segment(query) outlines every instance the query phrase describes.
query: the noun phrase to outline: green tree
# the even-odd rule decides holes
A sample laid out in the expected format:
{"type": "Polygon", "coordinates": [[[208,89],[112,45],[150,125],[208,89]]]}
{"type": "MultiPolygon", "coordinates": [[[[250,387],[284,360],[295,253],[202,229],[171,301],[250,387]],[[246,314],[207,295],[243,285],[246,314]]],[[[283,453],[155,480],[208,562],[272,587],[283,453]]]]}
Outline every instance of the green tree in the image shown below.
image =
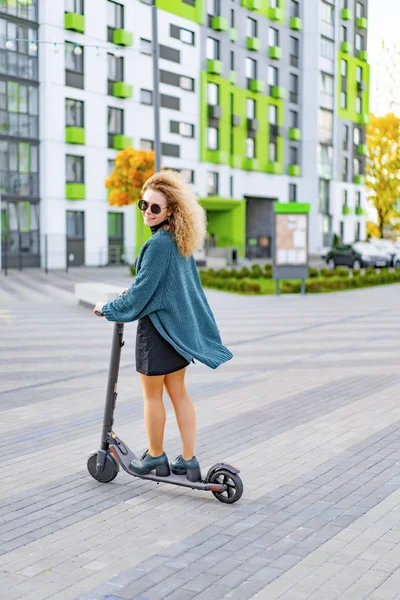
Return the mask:
{"type": "Polygon", "coordinates": [[[368,193],[368,197],[373,203],[377,211],[379,235],[383,239],[385,226],[390,225],[393,218],[398,217],[398,213],[396,208],[397,200],[400,196],[400,119],[391,113],[381,117],[371,115],[370,123],[366,128],[368,149],[368,155],[366,173],[366,182],[368,193]]]}

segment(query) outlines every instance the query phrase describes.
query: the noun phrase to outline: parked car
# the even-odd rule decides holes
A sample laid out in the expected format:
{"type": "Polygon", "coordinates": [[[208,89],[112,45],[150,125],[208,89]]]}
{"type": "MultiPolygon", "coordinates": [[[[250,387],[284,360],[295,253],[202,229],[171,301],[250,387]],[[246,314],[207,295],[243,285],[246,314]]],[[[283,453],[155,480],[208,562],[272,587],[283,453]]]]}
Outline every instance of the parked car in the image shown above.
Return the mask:
{"type": "Polygon", "coordinates": [[[356,242],[352,244],[340,244],[330,250],[327,255],[326,260],[329,268],[333,269],[337,266],[347,266],[356,269],[368,267],[384,267],[389,266],[390,260],[388,257],[372,245],[366,242],[356,242]]]}
{"type": "Polygon", "coordinates": [[[400,261],[400,253],[398,249],[392,241],[378,238],[371,238],[368,242],[386,255],[390,261],[390,266],[395,266],[398,268],[400,267],[395,264],[400,261]]]}

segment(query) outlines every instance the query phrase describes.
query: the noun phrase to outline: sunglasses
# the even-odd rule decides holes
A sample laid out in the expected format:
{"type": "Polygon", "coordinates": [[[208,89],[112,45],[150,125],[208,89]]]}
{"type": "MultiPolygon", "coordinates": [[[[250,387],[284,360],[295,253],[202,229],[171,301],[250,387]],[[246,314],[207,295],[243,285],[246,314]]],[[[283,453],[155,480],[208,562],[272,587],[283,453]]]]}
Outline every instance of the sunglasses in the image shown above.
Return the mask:
{"type": "Polygon", "coordinates": [[[156,215],[160,214],[162,210],[164,210],[168,208],[169,207],[162,207],[158,204],[154,203],[150,205],[147,201],[141,200],[138,203],[138,208],[143,212],[148,211],[146,210],[150,207],[151,212],[156,215]]]}

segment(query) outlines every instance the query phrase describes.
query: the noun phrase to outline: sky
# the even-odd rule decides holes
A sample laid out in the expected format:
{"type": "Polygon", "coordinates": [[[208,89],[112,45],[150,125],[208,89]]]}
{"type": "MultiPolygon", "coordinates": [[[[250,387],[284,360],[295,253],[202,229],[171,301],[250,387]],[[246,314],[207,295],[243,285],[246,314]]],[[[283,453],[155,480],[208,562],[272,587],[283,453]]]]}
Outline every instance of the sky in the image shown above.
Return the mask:
{"type": "Polygon", "coordinates": [[[398,39],[398,33],[400,18],[400,0],[369,0],[368,4],[369,8],[368,21],[368,48],[370,60],[372,58],[375,50],[381,43],[382,39],[388,41],[398,39]]]}

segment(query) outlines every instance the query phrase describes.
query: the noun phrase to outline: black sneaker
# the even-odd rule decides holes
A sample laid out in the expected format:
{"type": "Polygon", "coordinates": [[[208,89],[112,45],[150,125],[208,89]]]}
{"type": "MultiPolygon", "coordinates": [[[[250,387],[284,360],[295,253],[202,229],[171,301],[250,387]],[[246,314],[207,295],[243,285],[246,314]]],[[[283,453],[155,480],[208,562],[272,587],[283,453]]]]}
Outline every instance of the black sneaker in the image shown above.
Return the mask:
{"type": "Polygon", "coordinates": [[[179,455],[171,464],[171,470],[173,474],[180,475],[186,475],[188,480],[193,482],[202,481],[201,472],[199,463],[196,457],[194,456],[188,461],[183,459],[182,455],[179,455]]]}
{"type": "Polygon", "coordinates": [[[131,461],[130,466],[130,470],[134,473],[139,476],[148,474],[155,469],[156,471],[156,475],[160,477],[165,477],[170,475],[170,471],[169,462],[165,452],[158,457],[154,457],[149,454],[147,449],[140,460],[136,459],[131,461]]]}

